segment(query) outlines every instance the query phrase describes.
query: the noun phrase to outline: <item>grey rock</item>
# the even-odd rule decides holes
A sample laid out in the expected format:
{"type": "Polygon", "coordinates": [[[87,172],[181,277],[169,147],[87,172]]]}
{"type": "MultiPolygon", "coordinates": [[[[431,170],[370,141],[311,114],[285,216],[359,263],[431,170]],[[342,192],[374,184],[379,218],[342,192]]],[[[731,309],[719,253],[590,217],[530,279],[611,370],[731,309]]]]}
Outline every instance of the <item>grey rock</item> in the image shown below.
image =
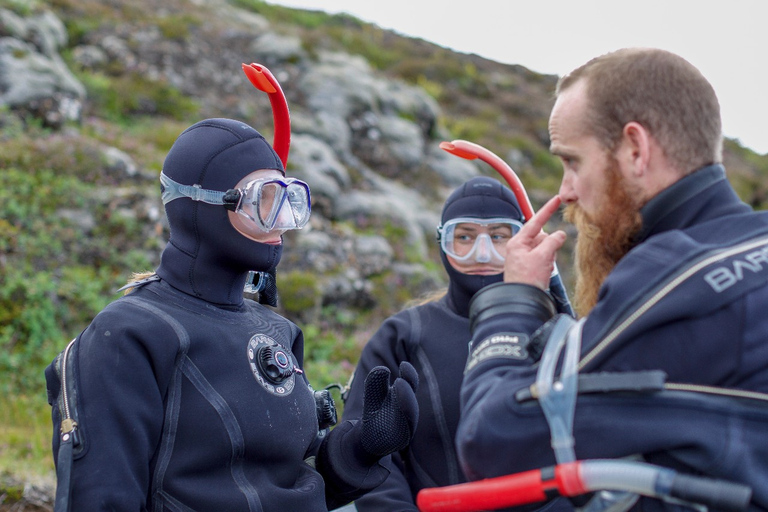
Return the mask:
{"type": "Polygon", "coordinates": [[[56,93],[82,100],[85,96],[85,88],[71,73],[61,59],[57,56],[50,58],[40,53],[31,45],[20,40],[6,37],[0,40],[0,103],[12,106],[22,106],[34,99],[47,98],[53,97],[56,93]]]}
{"type": "Polygon", "coordinates": [[[93,45],[81,45],[74,48],[72,53],[74,61],[83,68],[88,69],[97,69],[102,67],[107,61],[108,57],[106,52],[100,47],[93,45]]]}
{"type": "MultiPolygon", "coordinates": [[[[268,56],[268,59],[260,63],[269,67],[273,64],[287,61],[305,59],[306,53],[302,45],[301,39],[297,37],[280,35],[273,32],[264,32],[255,39],[250,46],[254,54],[262,54],[268,56]]],[[[284,77],[275,76],[278,82],[282,83],[284,77]]]]}
{"type": "Polygon", "coordinates": [[[22,18],[10,10],[0,8],[0,35],[8,36],[31,44],[36,51],[48,57],[58,56],[58,50],[66,45],[68,39],[66,29],[63,22],[51,11],[44,11],[28,18],[22,18]]]}
{"type": "Polygon", "coordinates": [[[363,277],[369,277],[380,273],[390,268],[394,253],[393,249],[384,237],[376,235],[371,235],[367,236],[360,236],[355,239],[354,248],[354,260],[355,266],[363,277]]]}
{"type": "Polygon", "coordinates": [[[103,149],[103,156],[105,160],[107,172],[119,175],[121,174],[128,177],[132,177],[138,175],[138,168],[131,156],[119,149],[114,147],[107,147],[103,149]]]}
{"type": "Polygon", "coordinates": [[[469,179],[476,176],[480,175],[480,171],[477,165],[473,162],[451,154],[439,148],[439,144],[428,145],[426,164],[427,167],[433,170],[441,177],[443,184],[452,189],[457,187],[469,179]]]}

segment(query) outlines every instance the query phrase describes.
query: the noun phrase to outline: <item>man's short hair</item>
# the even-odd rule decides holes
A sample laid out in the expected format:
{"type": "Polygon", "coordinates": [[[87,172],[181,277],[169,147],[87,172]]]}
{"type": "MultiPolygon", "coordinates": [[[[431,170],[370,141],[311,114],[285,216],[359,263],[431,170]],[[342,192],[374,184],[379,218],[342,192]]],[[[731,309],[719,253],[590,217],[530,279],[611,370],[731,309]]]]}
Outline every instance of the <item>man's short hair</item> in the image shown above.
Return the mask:
{"type": "Polygon", "coordinates": [[[623,127],[630,122],[637,122],[646,128],[660,145],[670,163],[685,174],[708,164],[722,162],[722,131],[719,102],[713,88],[696,67],[678,55],[663,50],[646,48],[627,48],[603,55],[593,59],[560,79],[557,86],[558,94],[582,79],[586,80],[588,100],[587,130],[608,150],[613,152],[621,139],[623,127]]]}

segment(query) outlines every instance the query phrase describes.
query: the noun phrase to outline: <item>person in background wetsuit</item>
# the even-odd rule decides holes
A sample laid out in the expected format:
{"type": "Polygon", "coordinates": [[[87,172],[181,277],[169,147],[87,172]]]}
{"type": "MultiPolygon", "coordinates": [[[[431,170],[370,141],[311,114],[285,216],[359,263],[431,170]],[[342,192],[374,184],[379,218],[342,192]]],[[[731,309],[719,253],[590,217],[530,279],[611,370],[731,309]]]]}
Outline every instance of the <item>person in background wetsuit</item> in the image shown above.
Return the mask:
{"type": "MultiPolygon", "coordinates": [[[[193,510],[198,511],[323,512],[346,503],[382,482],[390,472],[378,460],[408,445],[419,416],[414,393],[418,378],[411,366],[397,367],[393,384],[389,368],[374,368],[365,377],[363,415],[359,421],[345,421],[329,432],[327,418],[318,418],[316,396],[303,370],[303,334],[297,326],[261,304],[242,297],[249,271],[259,271],[268,280],[281,259],[283,231],[305,226],[310,214],[309,188],[304,182],[286,177],[282,162],[268,142],[251,126],[231,119],[208,119],[192,125],[179,136],[165,159],[161,176],[162,194],[171,234],[155,275],[131,284],[131,292],[107,305],[71,345],[67,385],[73,385],[76,405],[72,411],[54,407],[54,457],[65,439],[58,430],[62,415],[74,415],[78,440],[70,470],[69,509],[83,511],[193,510]]],[[[50,398],[60,395],[53,364],[46,371],[50,398]]]]}
{"type": "Polygon", "coordinates": [[[441,260],[449,278],[448,290],[439,299],[406,309],[386,319],[364,348],[352,379],[343,414],[343,418],[361,418],[364,407],[364,377],[371,369],[381,365],[395,371],[403,362],[410,362],[419,374],[420,385],[416,394],[420,411],[419,424],[413,439],[408,447],[392,455],[390,462],[391,475],[383,484],[355,501],[355,505],[360,512],[387,511],[417,511],[415,497],[419,489],[459,483],[466,481],[458,461],[454,443],[459,417],[459,390],[468,353],[470,300],[482,287],[501,281],[506,244],[522,225],[524,218],[513,192],[497,180],[489,177],[476,177],[469,180],[451,193],[444,205],[438,230],[441,260]]]}
{"type": "MultiPolygon", "coordinates": [[[[563,231],[547,234],[540,230],[562,202],[566,205],[565,217],[577,226],[575,306],[582,318],[564,339],[576,350],[575,365],[579,378],[572,432],[561,432],[561,441],[575,439],[572,449],[578,459],[633,457],[680,472],[748,484],[753,489],[751,509],[768,511],[768,450],[764,435],[768,426],[768,314],[768,216],[741,201],[726,178],[723,164],[720,108],[714,89],[698,69],[676,54],[653,48],[627,48],[597,57],[560,79],[549,123],[551,150],[564,164],[559,195],[547,202],[508,244],[503,282],[478,292],[469,310],[472,327],[471,353],[461,390],[462,411],[456,440],[459,457],[469,479],[477,480],[551,466],[556,462],[548,419],[544,414],[537,372],[543,367],[542,344],[558,321],[553,303],[544,291],[557,253],[566,238],[563,231]]],[[[676,506],[641,498],[634,507],[645,510],[676,506]]]]}

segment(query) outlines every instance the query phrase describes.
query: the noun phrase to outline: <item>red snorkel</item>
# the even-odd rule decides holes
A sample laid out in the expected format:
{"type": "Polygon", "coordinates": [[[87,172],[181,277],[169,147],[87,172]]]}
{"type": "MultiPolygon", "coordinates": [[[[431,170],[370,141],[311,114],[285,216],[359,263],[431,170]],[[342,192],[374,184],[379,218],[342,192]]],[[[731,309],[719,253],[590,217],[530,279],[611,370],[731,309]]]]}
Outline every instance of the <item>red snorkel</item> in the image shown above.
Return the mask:
{"type": "Polygon", "coordinates": [[[242,64],[243,70],[250,81],[256,88],[268,94],[273,112],[274,131],[273,148],[286,168],[290,146],[291,131],[290,122],[290,114],[285,96],[279,84],[273,75],[265,66],[256,63],[242,64]]]}
{"type": "MultiPolygon", "coordinates": [[[[270,100],[273,115],[274,133],[272,146],[283,164],[283,168],[287,170],[287,164],[291,138],[290,115],[286,99],[281,87],[272,73],[263,65],[256,63],[247,64],[243,63],[242,68],[249,81],[259,90],[267,93],[270,100]]],[[[261,272],[249,271],[245,291],[249,293],[258,293],[260,303],[275,307],[277,306],[277,289],[275,279],[275,271],[267,272],[261,272]]]]}
{"type": "MultiPolygon", "coordinates": [[[[532,206],[522,182],[510,166],[494,153],[487,149],[474,143],[458,139],[451,142],[443,141],[438,147],[452,154],[468,160],[479,159],[488,164],[502,176],[508,184],[515,195],[526,221],[530,220],[534,213],[532,206]]],[[[556,265],[550,281],[550,291],[557,306],[558,312],[575,316],[556,265]]]]}
{"type": "Polygon", "coordinates": [[[455,140],[451,142],[445,141],[440,143],[439,147],[444,150],[452,154],[468,160],[480,159],[493,167],[506,181],[515,195],[522,210],[525,220],[530,220],[534,213],[532,206],[522,183],[510,166],[494,153],[487,149],[474,143],[463,140],[455,140]]]}

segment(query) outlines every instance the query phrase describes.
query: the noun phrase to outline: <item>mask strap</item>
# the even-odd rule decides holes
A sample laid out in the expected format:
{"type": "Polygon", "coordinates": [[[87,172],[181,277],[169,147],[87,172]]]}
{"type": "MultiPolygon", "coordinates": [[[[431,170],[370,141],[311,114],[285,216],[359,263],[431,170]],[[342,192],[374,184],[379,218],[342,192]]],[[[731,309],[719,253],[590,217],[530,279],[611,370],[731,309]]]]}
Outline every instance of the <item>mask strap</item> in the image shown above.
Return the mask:
{"type": "Polygon", "coordinates": [[[199,201],[209,204],[220,205],[224,205],[224,198],[227,193],[223,192],[204,189],[199,185],[183,185],[173,180],[163,173],[161,173],[160,178],[162,189],[162,193],[161,197],[164,204],[179,198],[187,197],[195,201],[199,201]]]}
{"type": "Polygon", "coordinates": [[[243,194],[238,189],[231,189],[226,192],[215,191],[204,189],[199,185],[183,185],[173,180],[161,172],[160,177],[162,191],[161,198],[164,205],[173,200],[186,197],[193,200],[215,205],[222,205],[229,211],[236,211],[238,205],[243,194]]]}

